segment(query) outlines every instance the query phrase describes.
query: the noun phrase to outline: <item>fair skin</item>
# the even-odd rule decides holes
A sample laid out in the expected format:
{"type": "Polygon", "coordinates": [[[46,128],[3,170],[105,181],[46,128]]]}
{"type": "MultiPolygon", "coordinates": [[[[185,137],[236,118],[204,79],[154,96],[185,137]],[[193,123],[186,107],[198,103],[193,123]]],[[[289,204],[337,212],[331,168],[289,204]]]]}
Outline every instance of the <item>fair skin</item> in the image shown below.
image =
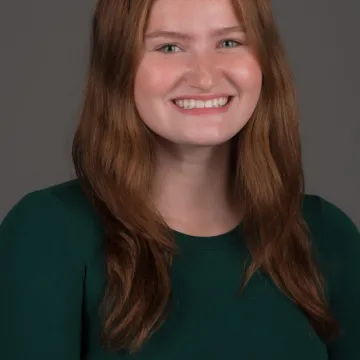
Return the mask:
{"type": "MultiPolygon", "coordinates": [[[[232,203],[228,193],[228,162],[231,139],[242,129],[252,115],[260,95],[262,83],[262,75],[260,67],[248,43],[243,27],[236,16],[229,0],[156,0],[151,11],[148,26],[145,33],[143,57],[137,72],[135,82],[135,102],[140,115],[146,126],[157,136],[157,173],[154,185],[153,197],[158,210],[172,229],[192,235],[203,236],[214,236],[228,231],[238,225],[241,219],[241,207],[232,203]],[[193,99],[198,95],[202,96],[204,101],[217,97],[223,97],[231,100],[220,110],[218,102],[213,109],[180,109],[184,104],[175,104],[173,100],[186,99],[193,99]],[[162,31],[179,33],[185,36],[161,33],[162,31]]],[[[191,105],[202,106],[194,101],[191,105]]]]}

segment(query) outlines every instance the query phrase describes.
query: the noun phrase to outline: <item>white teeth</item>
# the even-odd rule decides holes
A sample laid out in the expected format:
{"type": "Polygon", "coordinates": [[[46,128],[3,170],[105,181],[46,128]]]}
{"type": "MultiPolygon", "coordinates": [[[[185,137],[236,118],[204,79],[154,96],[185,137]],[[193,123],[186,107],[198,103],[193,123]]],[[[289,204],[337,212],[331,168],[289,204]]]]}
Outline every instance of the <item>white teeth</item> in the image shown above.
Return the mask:
{"type": "Polygon", "coordinates": [[[227,104],[230,98],[231,97],[220,97],[222,98],[217,98],[212,100],[208,100],[206,101],[190,99],[178,100],[175,101],[175,104],[182,108],[186,109],[199,108],[210,108],[217,107],[215,108],[221,107],[227,104]]]}
{"type": "MultiPolygon", "coordinates": [[[[211,108],[213,104],[212,100],[209,100],[205,101],[205,108],[211,108]]],[[[215,102],[214,105],[215,107],[215,102]]]]}

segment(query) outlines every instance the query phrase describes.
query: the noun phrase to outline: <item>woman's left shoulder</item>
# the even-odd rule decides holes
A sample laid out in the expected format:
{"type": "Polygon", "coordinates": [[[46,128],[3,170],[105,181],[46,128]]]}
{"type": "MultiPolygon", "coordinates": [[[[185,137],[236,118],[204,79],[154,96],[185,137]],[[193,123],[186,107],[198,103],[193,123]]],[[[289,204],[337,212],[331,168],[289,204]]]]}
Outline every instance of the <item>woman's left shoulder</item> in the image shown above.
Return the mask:
{"type": "Polygon", "coordinates": [[[303,214],[310,231],[310,237],[325,281],[325,292],[331,312],[339,324],[342,335],[328,346],[328,354],[331,359],[360,359],[359,341],[360,337],[360,312],[359,308],[360,300],[360,233],[354,222],[346,213],[333,203],[319,196],[313,195],[305,195],[303,203],[303,214]]]}
{"type": "Polygon", "coordinates": [[[352,219],[340,207],[320,196],[307,194],[303,197],[303,216],[308,225],[312,239],[316,242],[317,247],[327,252],[332,251],[339,255],[356,256],[358,262],[360,259],[360,235],[359,230],[352,219]]]}

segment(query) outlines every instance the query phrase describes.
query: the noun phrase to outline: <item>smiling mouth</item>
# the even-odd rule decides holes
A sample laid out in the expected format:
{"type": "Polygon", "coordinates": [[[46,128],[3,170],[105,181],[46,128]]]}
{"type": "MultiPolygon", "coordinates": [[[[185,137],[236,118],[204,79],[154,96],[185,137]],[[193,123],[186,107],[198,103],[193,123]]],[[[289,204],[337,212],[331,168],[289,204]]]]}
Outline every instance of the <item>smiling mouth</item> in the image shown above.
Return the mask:
{"type": "Polygon", "coordinates": [[[185,100],[171,100],[176,106],[184,110],[199,109],[213,109],[222,108],[226,106],[231,102],[234,97],[235,96],[228,96],[226,97],[222,97],[210,100],[202,101],[204,100],[183,99],[185,100]]]}

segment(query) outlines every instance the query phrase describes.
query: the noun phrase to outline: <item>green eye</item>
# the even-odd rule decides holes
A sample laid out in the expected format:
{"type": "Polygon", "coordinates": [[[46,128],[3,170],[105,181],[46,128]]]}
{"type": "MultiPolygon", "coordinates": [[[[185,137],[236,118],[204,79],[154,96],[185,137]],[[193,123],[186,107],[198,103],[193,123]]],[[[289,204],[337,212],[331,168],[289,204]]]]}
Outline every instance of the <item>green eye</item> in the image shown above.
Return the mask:
{"type": "Polygon", "coordinates": [[[230,45],[228,46],[223,46],[227,48],[228,47],[233,48],[231,47],[236,47],[241,45],[238,41],[230,40],[225,40],[221,43],[224,44],[230,45]]]}
{"type": "Polygon", "coordinates": [[[165,44],[156,50],[164,53],[169,53],[178,52],[173,50],[176,48],[177,48],[179,47],[175,44],[174,44],[168,43],[170,44],[165,44]]]}

